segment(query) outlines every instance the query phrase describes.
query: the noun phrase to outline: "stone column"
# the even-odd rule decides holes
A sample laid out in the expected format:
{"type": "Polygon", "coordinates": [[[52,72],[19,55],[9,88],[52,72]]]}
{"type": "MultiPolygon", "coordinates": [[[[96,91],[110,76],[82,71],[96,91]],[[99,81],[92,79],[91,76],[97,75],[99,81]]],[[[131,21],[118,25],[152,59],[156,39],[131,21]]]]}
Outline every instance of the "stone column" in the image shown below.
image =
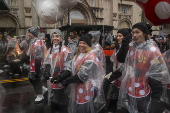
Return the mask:
{"type": "Polygon", "coordinates": [[[113,25],[113,0],[110,0],[110,25],[113,25]]]}
{"type": "MultiPolygon", "coordinates": [[[[39,19],[37,14],[33,5],[31,4],[32,17],[32,25],[35,26],[39,26],[39,19]]],[[[35,0],[33,0],[33,1],[34,1],[35,0]]]]}
{"type": "Polygon", "coordinates": [[[24,0],[19,0],[19,21],[20,27],[18,24],[19,29],[18,27],[19,34],[17,35],[25,35],[26,33],[24,27],[25,29],[25,13],[24,9],[25,11],[24,6],[24,0]]]}

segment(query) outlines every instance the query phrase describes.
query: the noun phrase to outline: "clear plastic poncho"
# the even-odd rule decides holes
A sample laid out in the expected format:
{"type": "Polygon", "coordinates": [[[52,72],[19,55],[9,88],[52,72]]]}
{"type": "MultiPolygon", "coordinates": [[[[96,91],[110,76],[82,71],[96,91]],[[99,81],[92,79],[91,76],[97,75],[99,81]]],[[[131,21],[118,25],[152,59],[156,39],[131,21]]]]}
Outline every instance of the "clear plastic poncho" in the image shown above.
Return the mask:
{"type": "Polygon", "coordinates": [[[77,50],[78,46],[77,48],[78,43],[76,38],[75,38],[67,45],[68,49],[69,47],[70,49],[75,56],[77,52],[77,50]]]}
{"type": "Polygon", "coordinates": [[[39,58],[43,59],[46,53],[46,48],[42,40],[38,39],[39,38],[35,38],[31,40],[28,51],[27,52],[27,56],[32,55],[30,56],[35,57],[30,59],[36,59],[34,58],[39,59],[41,59],[39,58]]]}
{"type": "Polygon", "coordinates": [[[105,42],[106,46],[111,46],[113,38],[111,34],[109,33],[107,33],[105,37],[105,42]]]}
{"type": "Polygon", "coordinates": [[[163,57],[168,68],[168,69],[170,73],[170,50],[167,50],[167,51],[163,53],[163,57]]]}
{"type": "Polygon", "coordinates": [[[71,90],[69,98],[70,98],[69,102],[69,106],[68,109],[69,113],[96,113],[102,109],[104,107],[105,103],[105,98],[102,85],[103,79],[105,75],[105,71],[99,60],[96,55],[92,52],[88,52],[90,53],[80,53],[80,55],[76,55],[70,63],[71,64],[67,66],[66,69],[71,71],[72,72],[72,76],[78,76],[83,83],[78,83],[70,84],[70,90],[71,90]]]}
{"type": "MultiPolygon", "coordinates": [[[[142,44],[137,45],[135,42],[130,43],[129,46],[129,50],[126,57],[125,64],[125,68],[123,72],[120,90],[119,91],[119,98],[118,103],[119,107],[125,106],[124,107],[131,113],[136,113],[143,112],[148,113],[149,111],[149,103],[151,100],[151,89],[149,85],[149,78],[155,79],[156,80],[162,82],[163,86],[163,87],[167,85],[169,79],[168,74],[168,70],[163,58],[158,48],[154,46],[152,41],[148,40],[142,44]]],[[[163,95],[165,90],[164,89],[162,93],[163,95]]]]}
{"type": "Polygon", "coordinates": [[[6,96],[6,92],[4,88],[0,82],[0,113],[2,113],[2,106],[6,96]]]}
{"type": "Polygon", "coordinates": [[[6,55],[7,53],[7,58],[6,58],[8,62],[13,62],[13,60],[20,58],[22,52],[19,47],[17,39],[13,38],[12,38],[8,40],[7,50],[6,55]]]}
{"type": "Polygon", "coordinates": [[[22,60],[25,56],[28,50],[28,45],[26,41],[27,40],[23,40],[19,45],[21,50],[22,50],[22,54],[21,58],[22,60]]]}
{"type": "Polygon", "coordinates": [[[103,49],[99,43],[100,35],[101,35],[100,31],[91,31],[87,34],[91,34],[95,41],[92,45],[92,50],[96,55],[99,59],[105,69],[106,64],[105,59],[105,55],[103,49]]]}
{"type": "MultiPolygon", "coordinates": [[[[170,73],[170,50],[167,51],[163,53],[163,57],[168,68],[169,73],[170,73]]],[[[170,80],[167,87],[168,91],[167,89],[167,95],[170,103],[170,80]]],[[[170,76],[170,75],[169,75],[169,76],[170,76]]]]}
{"type": "MultiPolygon", "coordinates": [[[[121,81],[122,77],[117,78],[116,80],[112,81],[112,84],[110,84],[108,95],[108,98],[111,99],[118,99],[119,93],[119,89],[121,85],[121,81]]],[[[110,56],[110,61],[113,62],[113,74],[116,70],[120,69],[119,70],[123,71],[124,67],[124,63],[121,63],[117,61],[117,56],[116,56],[119,50],[117,50],[117,52],[115,48],[114,51],[111,57],[110,56]]]]}
{"type": "MultiPolygon", "coordinates": [[[[44,65],[50,64],[51,66],[51,71],[50,69],[51,77],[52,77],[56,76],[61,73],[68,64],[69,61],[73,58],[73,54],[71,53],[70,49],[65,46],[62,46],[61,48],[61,52],[59,52],[59,44],[56,48],[53,44],[52,52],[51,49],[51,47],[48,51],[44,60],[44,65]],[[51,54],[50,52],[51,50],[51,54]]],[[[55,84],[50,82],[50,80],[47,81],[48,87],[48,98],[49,102],[52,101],[54,103],[64,105],[68,104],[68,98],[66,94],[63,92],[65,92],[65,88],[63,87],[61,83],[57,83],[55,84]]]]}

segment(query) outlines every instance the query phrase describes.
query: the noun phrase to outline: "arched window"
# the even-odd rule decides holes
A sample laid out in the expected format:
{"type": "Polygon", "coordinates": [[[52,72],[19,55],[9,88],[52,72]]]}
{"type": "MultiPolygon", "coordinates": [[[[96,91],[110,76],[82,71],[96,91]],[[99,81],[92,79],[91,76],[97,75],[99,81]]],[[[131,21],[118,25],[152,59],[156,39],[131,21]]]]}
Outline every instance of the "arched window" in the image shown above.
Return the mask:
{"type": "Polygon", "coordinates": [[[83,25],[85,23],[85,19],[81,12],[80,12],[76,10],[72,10],[70,13],[70,21],[72,25],[83,25]]]}

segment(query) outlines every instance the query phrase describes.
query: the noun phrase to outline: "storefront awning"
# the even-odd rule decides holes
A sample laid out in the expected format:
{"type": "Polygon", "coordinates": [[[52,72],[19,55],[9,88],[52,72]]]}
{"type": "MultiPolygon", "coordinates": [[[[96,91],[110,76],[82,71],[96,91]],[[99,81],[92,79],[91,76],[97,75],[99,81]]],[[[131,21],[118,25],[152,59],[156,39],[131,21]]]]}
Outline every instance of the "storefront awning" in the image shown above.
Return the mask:
{"type": "Polygon", "coordinates": [[[0,0],[0,10],[9,10],[10,8],[9,7],[8,0],[0,0]]]}

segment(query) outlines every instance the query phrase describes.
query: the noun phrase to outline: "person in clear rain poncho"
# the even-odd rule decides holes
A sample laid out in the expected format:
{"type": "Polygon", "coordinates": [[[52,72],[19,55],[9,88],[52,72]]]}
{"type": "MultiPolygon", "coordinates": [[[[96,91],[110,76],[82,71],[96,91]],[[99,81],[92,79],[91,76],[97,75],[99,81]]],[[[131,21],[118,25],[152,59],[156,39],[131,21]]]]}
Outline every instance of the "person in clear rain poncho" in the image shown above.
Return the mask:
{"type": "Polygon", "coordinates": [[[100,35],[101,35],[100,31],[91,31],[87,34],[90,34],[92,37],[91,41],[92,43],[92,50],[96,55],[99,59],[105,69],[105,64],[106,66],[105,61],[105,55],[103,49],[99,43],[100,35]]]}
{"type": "MultiPolygon", "coordinates": [[[[102,109],[105,104],[105,99],[103,90],[102,86],[102,82],[105,74],[103,67],[98,58],[91,50],[91,38],[87,35],[83,35],[85,36],[80,37],[78,47],[78,51],[75,57],[71,60],[69,64],[71,64],[66,67],[66,70],[70,71],[72,76],[62,80],[60,80],[63,86],[67,87],[68,85],[70,86],[66,89],[70,89],[71,90],[69,98],[70,98],[69,102],[69,106],[68,109],[69,113],[96,113],[102,109]]],[[[58,81],[58,79],[55,80],[58,81]]]]}
{"type": "Polygon", "coordinates": [[[52,113],[67,113],[68,101],[68,96],[64,93],[65,91],[65,89],[59,81],[66,78],[70,75],[70,71],[64,70],[67,65],[67,64],[73,57],[73,55],[70,49],[67,47],[61,44],[63,39],[61,31],[58,29],[52,33],[52,43],[51,47],[48,51],[47,53],[44,61],[45,69],[43,76],[45,78],[48,80],[48,88],[49,94],[49,99],[51,102],[51,109],[52,113]],[[48,79],[50,78],[48,77],[52,77],[49,81],[48,79]],[[57,79],[58,81],[55,80],[57,79]]]}
{"type": "Polygon", "coordinates": [[[6,54],[5,57],[6,55],[6,60],[9,62],[10,66],[10,75],[13,75],[14,73],[14,76],[19,76],[19,74],[21,74],[20,68],[18,63],[14,62],[14,60],[19,59],[19,58],[21,54],[21,50],[20,49],[16,38],[12,38],[8,33],[7,35],[8,41],[7,50],[5,54],[6,54]]]}
{"type": "Polygon", "coordinates": [[[121,84],[119,92],[119,98],[118,103],[119,107],[122,107],[121,112],[121,113],[125,113],[127,112],[123,112],[123,106],[128,111],[131,113],[162,113],[164,109],[163,108],[160,101],[160,98],[166,102],[164,93],[166,92],[166,86],[169,80],[168,74],[169,74],[167,67],[161,54],[159,50],[153,43],[153,41],[148,40],[148,29],[145,23],[138,23],[134,25],[133,24],[132,31],[133,40],[134,41],[129,44],[129,49],[127,53],[125,63],[125,67],[122,75],[121,84]]]}
{"type": "Polygon", "coordinates": [[[69,42],[67,46],[69,49],[70,47],[70,49],[75,56],[77,52],[77,42],[76,35],[70,35],[68,38],[68,42],[69,42]]]}
{"type": "Polygon", "coordinates": [[[115,45],[115,48],[113,53],[110,59],[113,64],[113,71],[109,74],[104,77],[109,80],[106,81],[109,82],[110,86],[108,94],[108,98],[110,99],[109,105],[107,110],[108,112],[109,113],[116,113],[117,107],[117,103],[119,94],[119,90],[121,83],[121,78],[123,66],[124,66],[123,63],[118,62],[116,58],[117,54],[118,53],[122,43],[122,39],[124,39],[126,37],[130,37],[129,34],[130,34],[128,29],[126,28],[122,28],[124,29],[119,29],[117,32],[117,37],[115,45]]]}
{"type": "Polygon", "coordinates": [[[24,58],[26,54],[28,49],[28,45],[26,40],[26,36],[25,35],[21,35],[21,44],[20,42],[19,46],[22,51],[22,58],[20,59],[23,59],[24,58]]]}
{"type": "Polygon", "coordinates": [[[42,67],[42,63],[44,59],[44,57],[46,50],[45,45],[43,45],[42,39],[41,41],[38,37],[39,27],[32,27],[28,29],[28,35],[31,40],[27,54],[27,56],[30,56],[30,72],[28,76],[29,80],[33,86],[34,89],[36,94],[37,94],[37,98],[35,99],[35,103],[37,103],[42,102],[42,100],[44,99],[43,92],[44,94],[47,90],[48,89],[43,86],[42,85],[41,79],[42,77],[41,72],[40,74],[42,67]]]}
{"type": "MultiPolygon", "coordinates": [[[[167,51],[163,53],[163,57],[168,68],[170,74],[170,50],[167,50],[167,51]]],[[[169,101],[170,104],[170,80],[167,87],[167,94],[169,101]]]]}

